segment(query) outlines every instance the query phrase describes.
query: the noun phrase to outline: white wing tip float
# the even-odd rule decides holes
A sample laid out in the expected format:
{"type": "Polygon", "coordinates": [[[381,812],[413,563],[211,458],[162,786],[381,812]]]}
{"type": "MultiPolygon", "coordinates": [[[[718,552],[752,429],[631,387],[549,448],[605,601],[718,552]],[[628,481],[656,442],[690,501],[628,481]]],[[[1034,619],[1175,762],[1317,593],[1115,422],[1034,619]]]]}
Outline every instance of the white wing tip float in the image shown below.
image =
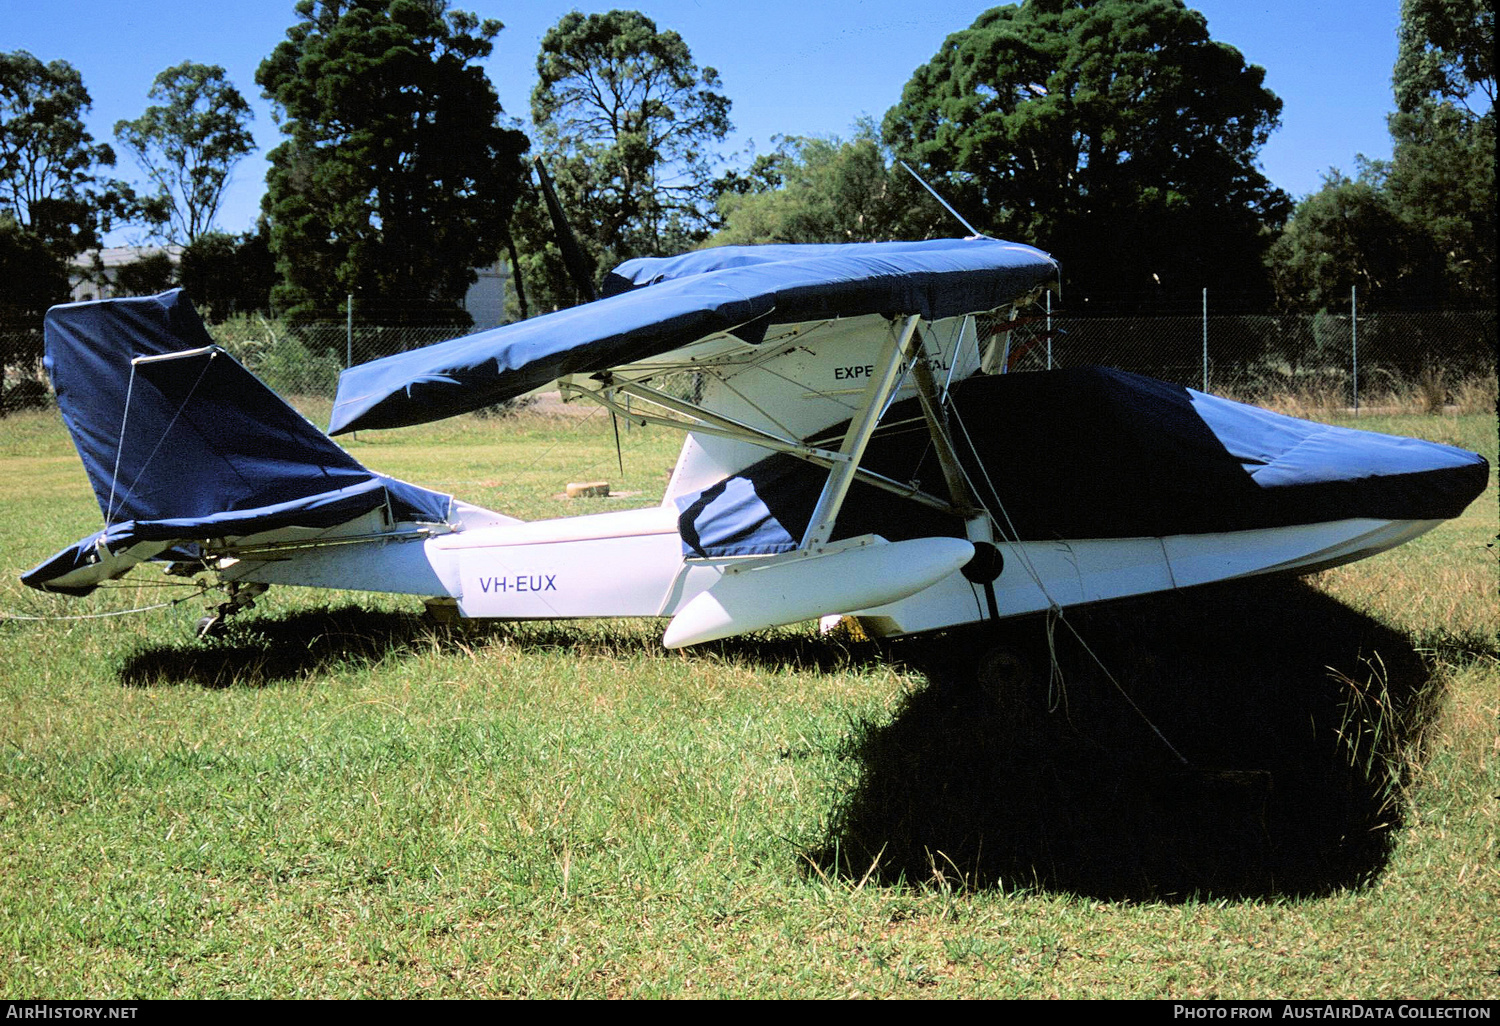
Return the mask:
{"type": "Polygon", "coordinates": [[[212,573],[229,593],[215,620],[245,607],[271,583],[415,594],[466,616],[517,619],[636,616],[670,617],[663,643],[670,649],[832,614],[854,614],[868,635],[893,638],[1060,607],[1262,574],[1302,572],[1363,558],[1403,542],[1462,512],[1489,480],[1484,459],[1450,447],[1303,421],[1102,367],[997,376],[982,373],[1000,339],[985,336],[975,315],[996,314],[1002,333],[1017,310],[1057,282],[1056,262],[1032,247],[977,238],[855,245],[728,247],[622,264],[596,302],[354,367],[342,375],[330,431],[397,427],[464,413],[557,381],[565,392],[641,420],[685,429],[688,437],[659,507],[527,523],[368,471],[214,345],[182,294],[58,306],[47,314],[47,368],[105,517],[105,527],[23,575],[30,586],[79,595],[145,561],[165,562],[170,573],[212,573]],[[663,391],[661,379],[689,370],[702,385],[691,398],[663,391]]]}
{"type": "Polygon", "coordinates": [[[973,544],[957,538],[923,538],[891,543],[876,536],[868,535],[816,549],[801,550],[729,567],[716,584],[699,593],[673,617],[662,639],[666,648],[675,649],[761,629],[818,618],[833,611],[870,608],[912,596],[963,568],[974,556],[973,544]]]}

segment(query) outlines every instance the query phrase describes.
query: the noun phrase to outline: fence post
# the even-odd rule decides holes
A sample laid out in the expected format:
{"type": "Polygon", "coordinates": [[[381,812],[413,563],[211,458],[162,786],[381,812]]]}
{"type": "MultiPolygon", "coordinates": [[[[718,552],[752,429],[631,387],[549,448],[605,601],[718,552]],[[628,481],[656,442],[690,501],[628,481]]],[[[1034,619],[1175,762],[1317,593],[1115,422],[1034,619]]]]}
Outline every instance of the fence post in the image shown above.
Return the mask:
{"type": "Polygon", "coordinates": [[[354,295],[350,292],[347,296],[346,309],[346,369],[352,366],[352,343],[354,295]]]}
{"type": "Polygon", "coordinates": [[[1053,370],[1052,343],[1051,296],[1051,291],[1049,288],[1045,293],[1046,309],[1046,329],[1047,351],[1047,370],[1053,370]]]}
{"type": "Polygon", "coordinates": [[[1351,285],[1351,349],[1352,371],[1353,407],[1354,416],[1359,417],[1358,370],[1357,341],[1357,285],[1351,285]]]}
{"type": "Polygon", "coordinates": [[[1207,394],[1209,387],[1208,326],[1207,320],[1208,312],[1208,304],[1207,299],[1208,289],[1204,286],[1202,295],[1202,390],[1207,394]]]}

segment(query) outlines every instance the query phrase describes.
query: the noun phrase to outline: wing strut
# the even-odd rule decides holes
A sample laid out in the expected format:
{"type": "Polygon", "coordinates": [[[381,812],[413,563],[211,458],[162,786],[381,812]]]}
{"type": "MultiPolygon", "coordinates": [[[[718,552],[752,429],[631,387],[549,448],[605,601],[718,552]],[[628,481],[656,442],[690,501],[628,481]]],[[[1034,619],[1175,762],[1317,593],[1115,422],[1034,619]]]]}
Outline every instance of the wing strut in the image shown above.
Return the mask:
{"type": "Polygon", "coordinates": [[[827,543],[847,493],[855,478],[857,469],[889,398],[898,384],[903,359],[917,357],[922,342],[917,331],[921,317],[913,315],[906,318],[898,334],[894,329],[890,334],[877,363],[878,371],[872,377],[865,393],[862,409],[850,425],[840,449],[841,462],[833,467],[813,512],[800,546],[803,551],[827,543]]]}
{"type": "Polygon", "coordinates": [[[966,521],[983,511],[968,485],[947,427],[946,416],[926,352],[926,346],[922,344],[920,357],[914,361],[912,375],[918,399],[951,499],[966,521]]]}
{"type": "MultiPolygon", "coordinates": [[[[892,543],[868,534],[829,545],[832,529],[889,399],[901,385],[903,363],[925,367],[926,357],[918,330],[921,317],[912,315],[889,332],[855,418],[850,423],[798,549],[725,567],[718,582],[692,599],[676,613],[662,639],[665,647],[676,648],[836,611],[869,608],[912,595],[973,562],[977,546],[969,541],[945,537],[916,538],[892,543]]],[[[926,368],[926,383],[935,395],[930,368],[926,368]]],[[[969,512],[950,503],[952,512],[969,512]]],[[[935,434],[942,425],[934,418],[935,434]]]]}

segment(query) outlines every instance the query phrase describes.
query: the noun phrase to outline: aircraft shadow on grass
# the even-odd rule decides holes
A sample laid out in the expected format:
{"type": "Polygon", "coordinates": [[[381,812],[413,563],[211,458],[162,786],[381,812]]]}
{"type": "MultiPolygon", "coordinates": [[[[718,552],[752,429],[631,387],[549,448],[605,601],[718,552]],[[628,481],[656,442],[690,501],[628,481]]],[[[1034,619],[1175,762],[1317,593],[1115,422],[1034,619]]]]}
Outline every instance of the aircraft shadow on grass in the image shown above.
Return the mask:
{"type": "MultiPolygon", "coordinates": [[[[116,675],[123,686],[197,685],[208,688],[252,688],[313,679],[328,671],[438,650],[457,651],[504,642],[528,651],[602,649],[637,651],[660,636],[660,628],[611,633],[611,627],[561,621],[464,620],[452,625],[436,623],[420,613],[370,610],[351,604],[235,621],[221,637],[143,648],[128,656],[116,675]]],[[[824,671],[884,662],[882,651],[872,644],[847,645],[788,630],[705,643],[692,649],[694,655],[746,661],[768,669],[789,668],[824,671]]]]}
{"type": "MultiPolygon", "coordinates": [[[[1403,821],[1412,755],[1441,703],[1440,682],[1409,639],[1297,580],[1272,581],[1201,588],[1068,612],[1066,624],[1027,617],[933,640],[912,639],[887,649],[790,634],[727,639],[694,651],[765,666],[829,670],[894,658],[927,679],[928,686],[909,694],[890,722],[865,725],[846,740],[845,756],[859,763],[860,782],[830,816],[825,838],[801,853],[810,873],[882,884],[931,883],[968,889],[1035,889],[1113,899],[1164,900],[1318,894],[1368,883],[1383,870],[1403,821]]],[[[415,615],[346,606],[243,621],[223,640],[139,650],[118,672],[125,686],[253,687],[312,678],[338,667],[502,640],[536,650],[575,649],[580,630],[567,624],[470,623],[450,631],[415,615]]]]}
{"type": "Polygon", "coordinates": [[[833,819],[825,845],[806,855],[818,873],[963,887],[1035,889],[1113,899],[1170,900],[1319,894],[1369,883],[1385,867],[1403,822],[1413,760],[1441,703],[1441,680],[1408,638],[1297,580],[1274,580],[1211,587],[1067,613],[1068,623],[1048,627],[1033,620],[1006,631],[1010,654],[973,687],[974,670],[950,645],[913,645],[906,658],[930,680],[888,724],[871,727],[853,743],[864,778],[833,819]],[[1099,659],[1083,651],[1071,624],[1099,659]],[[1055,653],[1061,684],[1050,673],[1055,653]]]}

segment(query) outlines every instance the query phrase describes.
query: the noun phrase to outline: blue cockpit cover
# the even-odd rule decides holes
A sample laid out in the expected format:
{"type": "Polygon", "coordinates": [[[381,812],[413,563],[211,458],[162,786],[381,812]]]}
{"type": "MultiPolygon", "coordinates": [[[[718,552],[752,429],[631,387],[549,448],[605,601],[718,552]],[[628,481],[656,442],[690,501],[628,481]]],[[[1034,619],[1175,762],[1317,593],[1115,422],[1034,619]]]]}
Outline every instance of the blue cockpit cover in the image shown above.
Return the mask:
{"type": "Polygon", "coordinates": [[[35,587],[88,563],[97,541],[114,550],[140,541],[193,540],[257,533],[283,527],[325,528],[343,523],[373,509],[386,508],[394,521],[441,522],[447,518],[451,498],[374,473],[357,462],[211,341],[190,302],[177,289],[157,296],[63,305],[46,314],[46,364],[59,404],[105,518],[106,530],[63,551],[22,578],[35,587]]]}
{"type": "Polygon", "coordinates": [[[563,375],[595,372],[664,353],[727,330],[754,341],[772,324],[872,314],[894,317],[916,315],[928,320],[996,309],[1056,279],[1058,265],[1046,254],[1031,247],[984,238],[883,243],[722,247],[674,257],[634,260],[619,266],[606,282],[605,299],[352,367],[341,376],[329,433],[412,425],[471,411],[524,394],[563,375]]]}

